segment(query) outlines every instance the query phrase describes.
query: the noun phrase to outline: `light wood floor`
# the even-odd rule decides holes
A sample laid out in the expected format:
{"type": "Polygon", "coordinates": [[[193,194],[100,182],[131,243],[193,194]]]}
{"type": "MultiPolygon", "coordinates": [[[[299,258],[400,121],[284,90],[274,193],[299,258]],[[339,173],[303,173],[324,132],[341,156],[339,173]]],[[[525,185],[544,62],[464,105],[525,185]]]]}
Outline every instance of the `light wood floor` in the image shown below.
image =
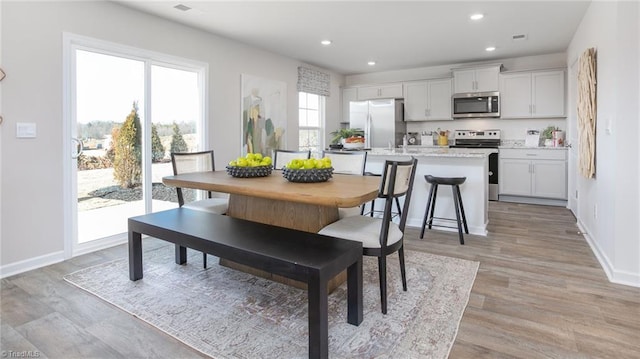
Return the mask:
{"type": "MultiPolygon", "coordinates": [[[[479,261],[480,267],[450,358],[640,358],[640,289],[609,283],[588,245],[578,232],[574,216],[564,208],[491,202],[489,236],[483,237],[468,235],[464,246],[459,246],[456,233],[433,231],[427,233],[424,240],[418,239],[419,229],[407,230],[406,248],[415,250],[479,261]]],[[[202,356],[169,336],[91,295],[64,282],[61,277],[76,270],[126,256],[126,246],[120,246],[82,256],[55,265],[3,279],[1,283],[1,349],[6,352],[36,351],[40,357],[59,358],[190,358],[202,356]]]]}

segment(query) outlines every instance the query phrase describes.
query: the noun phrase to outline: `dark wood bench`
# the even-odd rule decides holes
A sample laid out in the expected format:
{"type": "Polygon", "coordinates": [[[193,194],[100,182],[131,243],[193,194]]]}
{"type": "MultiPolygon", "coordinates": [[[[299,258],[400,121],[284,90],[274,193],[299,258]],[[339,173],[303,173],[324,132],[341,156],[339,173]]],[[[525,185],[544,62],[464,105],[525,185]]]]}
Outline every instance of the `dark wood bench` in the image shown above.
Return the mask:
{"type": "Polygon", "coordinates": [[[328,358],[328,317],[327,284],[329,280],[342,271],[347,270],[348,308],[348,323],[358,326],[363,319],[362,258],[362,243],[280,227],[184,208],[179,208],[130,218],[128,222],[129,269],[131,281],[143,278],[143,256],[141,235],[144,234],[176,244],[176,264],[186,264],[186,247],[282,276],[307,283],[308,294],[309,358],[328,358]]]}

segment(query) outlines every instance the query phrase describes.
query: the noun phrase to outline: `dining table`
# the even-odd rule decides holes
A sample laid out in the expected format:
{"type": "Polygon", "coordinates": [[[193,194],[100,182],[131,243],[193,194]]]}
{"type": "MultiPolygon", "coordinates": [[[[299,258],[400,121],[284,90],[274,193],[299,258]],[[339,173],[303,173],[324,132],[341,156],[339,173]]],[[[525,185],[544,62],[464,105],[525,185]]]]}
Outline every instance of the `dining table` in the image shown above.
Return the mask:
{"type": "MultiPolygon", "coordinates": [[[[291,182],[282,176],[282,171],[274,170],[269,176],[244,178],[230,176],[226,171],[213,171],[186,173],[163,177],[163,183],[167,186],[202,190],[229,194],[229,203],[226,215],[247,220],[314,233],[339,219],[339,208],[347,208],[356,207],[377,198],[380,182],[380,177],[334,174],[328,181],[307,183],[291,182]]],[[[284,278],[279,278],[255,269],[221,259],[220,264],[229,267],[265,277],[298,287],[305,287],[303,283],[284,278]]],[[[331,290],[346,280],[346,273],[341,273],[329,285],[331,290]]]]}

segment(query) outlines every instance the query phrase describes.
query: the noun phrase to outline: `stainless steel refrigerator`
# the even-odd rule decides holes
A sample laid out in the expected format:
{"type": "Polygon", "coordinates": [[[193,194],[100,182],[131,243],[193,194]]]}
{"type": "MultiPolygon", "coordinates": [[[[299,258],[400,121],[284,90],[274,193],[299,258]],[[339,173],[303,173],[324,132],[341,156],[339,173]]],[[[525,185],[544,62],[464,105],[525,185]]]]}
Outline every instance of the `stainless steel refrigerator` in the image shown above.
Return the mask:
{"type": "Polygon", "coordinates": [[[381,100],[375,100],[350,102],[350,115],[349,120],[350,128],[356,128],[363,129],[365,133],[365,148],[387,148],[390,142],[395,147],[401,146],[403,137],[406,133],[406,125],[404,121],[404,109],[402,100],[386,99],[381,100]]]}

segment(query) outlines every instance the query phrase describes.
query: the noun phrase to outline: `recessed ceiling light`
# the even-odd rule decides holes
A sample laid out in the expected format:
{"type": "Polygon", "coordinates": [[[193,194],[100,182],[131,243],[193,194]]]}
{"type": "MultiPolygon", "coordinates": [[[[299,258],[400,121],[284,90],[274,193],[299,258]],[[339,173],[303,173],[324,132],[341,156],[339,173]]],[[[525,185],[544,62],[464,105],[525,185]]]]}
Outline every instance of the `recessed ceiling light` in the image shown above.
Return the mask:
{"type": "Polygon", "coordinates": [[[331,44],[333,42],[330,40],[323,40],[322,39],[321,44],[327,46],[331,44]]]}
{"type": "Polygon", "coordinates": [[[479,20],[483,18],[484,16],[483,14],[479,13],[475,14],[472,14],[470,17],[471,20],[479,20]]]}
{"type": "Polygon", "coordinates": [[[366,63],[370,66],[373,66],[377,63],[374,61],[369,61],[366,63]]]}
{"type": "Polygon", "coordinates": [[[496,47],[490,46],[491,47],[487,47],[485,50],[488,52],[495,51],[496,49],[496,47]]]}

